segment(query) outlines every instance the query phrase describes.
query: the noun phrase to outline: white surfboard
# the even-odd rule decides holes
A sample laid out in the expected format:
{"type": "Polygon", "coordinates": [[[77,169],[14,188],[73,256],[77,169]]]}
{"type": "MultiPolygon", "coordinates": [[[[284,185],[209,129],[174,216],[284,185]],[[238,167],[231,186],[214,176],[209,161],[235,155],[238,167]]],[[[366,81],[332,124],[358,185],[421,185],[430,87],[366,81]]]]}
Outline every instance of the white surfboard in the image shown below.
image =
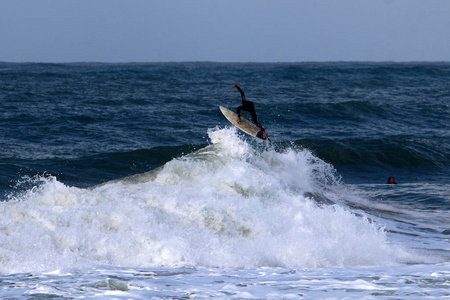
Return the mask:
{"type": "Polygon", "coordinates": [[[224,116],[235,126],[245,133],[257,138],[264,140],[268,140],[268,138],[262,138],[258,136],[257,135],[260,130],[252,123],[241,116],[241,121],[238,123],[237,121],[238,115],[234,112],[222,106],[219,106],[220,109],[224,116]]]}

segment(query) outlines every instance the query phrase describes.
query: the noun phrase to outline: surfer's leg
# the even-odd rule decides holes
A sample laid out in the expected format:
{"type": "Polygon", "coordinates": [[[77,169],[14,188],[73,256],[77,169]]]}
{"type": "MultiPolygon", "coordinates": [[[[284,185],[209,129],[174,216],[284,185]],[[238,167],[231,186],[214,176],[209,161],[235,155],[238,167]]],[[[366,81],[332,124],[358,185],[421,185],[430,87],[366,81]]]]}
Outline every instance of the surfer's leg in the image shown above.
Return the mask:
{"type": "Polygon", "coordinates": [[[238,122],[236,123],[240,123],[241,121],[240,114],[241,110],[245,107],[243,105],[238,107],[237,108],[237,114],[238,116],[236,121],[238,122]]]}
{"type": "Polygon", "coordinates": [[[262,130],[264,130],[263,126],[258,122],[257,117],[255,111],[251,112],[251,115],[253,123],[262,130]]]}
{"type": "Polygon", "coordinates": [[[240,114],[241,110],[245,109],[244,108],[244,106],[242,105],[238,107],[237,107],[236,111],[238,116],[240,117],[240,114]]]}
{"type": "Polygon", "coordinates": [[[242,105],[240,106],[237,108],[236,107],[236,111],[238,115],[238,117],[236,118],[236,122],[241,123],[241,110],[245,107],[242,105]]]}
{"type": "Polygon", "coordinates": [[[257,116],[254,110],[252,111],[250,111],[252,120],[255,125],[259,126],[258,123],[259,125],[257,118],[257,116]]]}

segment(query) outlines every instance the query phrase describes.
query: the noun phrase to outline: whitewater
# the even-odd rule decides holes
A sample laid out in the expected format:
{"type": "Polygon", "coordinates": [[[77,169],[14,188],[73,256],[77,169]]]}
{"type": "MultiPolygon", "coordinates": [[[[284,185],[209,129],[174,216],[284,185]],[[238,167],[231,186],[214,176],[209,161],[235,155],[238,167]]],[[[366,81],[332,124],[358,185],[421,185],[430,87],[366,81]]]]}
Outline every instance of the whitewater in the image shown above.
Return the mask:
{"type": "Polygon", "coordinates": [[[333,166],[316,157],[309,149],[293,146],[277,149],[276,145],[250,140],[231,127],[208,129],[209,146],[173,159],[157,169],[87,188],[69,187],[50,174],[22,179],[33,188],[10,194],[0,208],[0,260],[2,277],[1,294],[15,300],[19,291],[23,295],[49,297],[134,299],[139,298],[187,298],[208,297],[231,298],[325,298],[332,292],[331,298],[387,296],[397,297],[448,296],[450,269],[444,258],[410,241],[406,231],[394,219],[383,219],[376,211],[399,215],[409,213],[385,204],[371,204],[369,200],[343,183],[333,166]],[[406,232],[395,237],[389,236],[388,231],[406,232]],[[426,264],[434,264],[433,271],[426,264]],[[421,286],[419,293],[412,291],[421,286]]]}

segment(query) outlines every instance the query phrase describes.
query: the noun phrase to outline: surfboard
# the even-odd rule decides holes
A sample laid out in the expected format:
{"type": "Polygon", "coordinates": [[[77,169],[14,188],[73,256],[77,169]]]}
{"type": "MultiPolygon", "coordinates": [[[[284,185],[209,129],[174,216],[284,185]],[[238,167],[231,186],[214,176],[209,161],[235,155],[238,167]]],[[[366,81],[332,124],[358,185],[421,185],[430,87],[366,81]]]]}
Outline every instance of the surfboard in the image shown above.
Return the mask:
{"type": "Polygon", "coordinates": [[[259,137],[257,133],[261,130],[259,128],[252,123],[246,119],[241,116],[241,122],[237,122],[238,115],[234,112],[222,106],[219,106],[220,109],[222,113],[228,120],[231,123],[239,129],[245,133],[252,136],[262,140],[268,140],[267,136],[266,134],[266,138],[259,137]]]}

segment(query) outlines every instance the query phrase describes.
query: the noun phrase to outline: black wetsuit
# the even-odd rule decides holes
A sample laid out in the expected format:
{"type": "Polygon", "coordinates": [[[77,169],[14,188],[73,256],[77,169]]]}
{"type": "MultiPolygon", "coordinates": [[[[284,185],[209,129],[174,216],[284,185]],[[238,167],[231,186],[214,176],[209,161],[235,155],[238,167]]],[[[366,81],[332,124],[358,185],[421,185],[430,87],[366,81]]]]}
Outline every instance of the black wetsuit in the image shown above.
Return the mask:
{"type": "Polygon", "coordinates": [[[260,127],[263,131],[263,129],[262,125],[258,122],[257,117],[255,110],[254,103],[245,99],[245,94],[242,89],[238,86],[236,86],[236,87],[241,94],[242,100],[242,105],[237,108],[237,113],[240,118],[240,114],[241,110],[243,110],[248,112],[251,114],[252,120],[256,126],[260,127]]]}

